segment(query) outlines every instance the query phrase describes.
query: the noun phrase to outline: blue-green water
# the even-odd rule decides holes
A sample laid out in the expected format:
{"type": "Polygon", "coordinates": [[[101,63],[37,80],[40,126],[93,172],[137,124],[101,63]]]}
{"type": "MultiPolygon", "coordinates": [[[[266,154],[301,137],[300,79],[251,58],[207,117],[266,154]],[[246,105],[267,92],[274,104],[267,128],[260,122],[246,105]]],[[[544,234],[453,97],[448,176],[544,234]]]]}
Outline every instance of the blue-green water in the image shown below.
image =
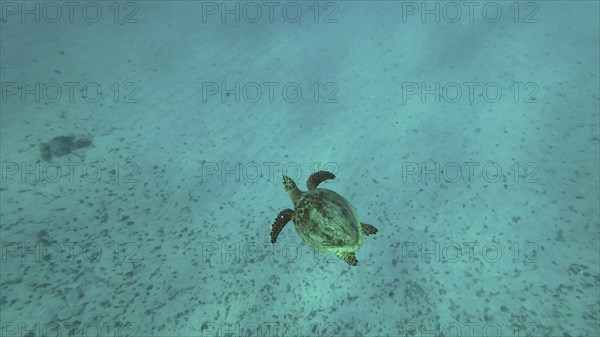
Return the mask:
{"type": "Polygon", "coordinates": [[[502,2],[417,2],[373,1],[307,2],[204,2],[182,1],[98,2],[0,2],[1,147],[0,232],[0,318],[2,336],[600,336],[599,59],[599,3],[594,1],[502,2]],[[378,228],[355,253],[360,264],[354,268],[334,255],[314,252],[303,242],[290,221],[273,245],[269,233],[279,211],[294,207],[281,182],[282,174],[291,177],[302,191],[311,172],[330,171],[337,177],[318,186],[339,192],[356,207],[360,221],[378,228]]]}

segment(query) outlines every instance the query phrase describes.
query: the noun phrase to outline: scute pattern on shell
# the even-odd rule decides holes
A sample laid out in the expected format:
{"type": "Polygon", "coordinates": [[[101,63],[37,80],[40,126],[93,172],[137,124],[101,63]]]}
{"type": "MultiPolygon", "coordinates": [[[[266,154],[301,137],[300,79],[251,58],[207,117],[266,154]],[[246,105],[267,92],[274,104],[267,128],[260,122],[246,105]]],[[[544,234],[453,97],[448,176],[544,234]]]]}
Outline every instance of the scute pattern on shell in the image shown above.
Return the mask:
{"type": "Polygon", "coordinates": [[[292,219],[300,236],[313,248],[320,251],[331,252],[355,251],[362,243],[361,229],[356,212],[352,205],[344,198],[335,192],[325,189],[318,189],[313,191],[305,192],[295,205],[295,211],[292,219]]]}

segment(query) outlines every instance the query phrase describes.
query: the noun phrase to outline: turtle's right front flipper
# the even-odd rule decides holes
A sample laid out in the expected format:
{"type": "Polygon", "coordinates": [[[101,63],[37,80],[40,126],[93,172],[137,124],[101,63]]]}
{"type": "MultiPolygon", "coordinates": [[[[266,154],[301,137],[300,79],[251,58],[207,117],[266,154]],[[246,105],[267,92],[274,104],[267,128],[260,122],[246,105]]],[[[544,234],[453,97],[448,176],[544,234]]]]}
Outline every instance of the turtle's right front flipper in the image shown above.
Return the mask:
{"type": "Polygon", "coordinates": [[[314,173],[308,178],[307,182],[307,186],[309,190],[313,190],[316,189],[319,184],[324,181],[330,179],[335,179],[335,175],[333,173],[326,171],[319,171],[314,173]]]}
{"type": "Polygon", "coordinates": [[[276,242],[278,236],[283,228],[291,219],[293,214],[293,210],[289,209],[285,209],[278,214],[272,226],[271,233],[270,233],[272,245],[276,242]]]}

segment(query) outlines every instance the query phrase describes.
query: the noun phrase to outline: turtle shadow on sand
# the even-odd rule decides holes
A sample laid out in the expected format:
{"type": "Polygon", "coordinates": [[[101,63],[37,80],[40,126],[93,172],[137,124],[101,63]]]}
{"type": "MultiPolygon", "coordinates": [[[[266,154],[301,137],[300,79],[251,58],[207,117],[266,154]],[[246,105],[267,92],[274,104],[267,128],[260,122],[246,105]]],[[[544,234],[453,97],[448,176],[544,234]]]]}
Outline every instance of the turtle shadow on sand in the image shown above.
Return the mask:
{"type": "Polygon", "coordinates": [[[88,147],[92,145],[92,139],[87,137],[63,136],[57,136],[50,140],[49,142],[40,144],[40,155],[42,160],[46,161],[50,161],[56,157],[61,157],[69,154],[77,150],[88,147]]]}

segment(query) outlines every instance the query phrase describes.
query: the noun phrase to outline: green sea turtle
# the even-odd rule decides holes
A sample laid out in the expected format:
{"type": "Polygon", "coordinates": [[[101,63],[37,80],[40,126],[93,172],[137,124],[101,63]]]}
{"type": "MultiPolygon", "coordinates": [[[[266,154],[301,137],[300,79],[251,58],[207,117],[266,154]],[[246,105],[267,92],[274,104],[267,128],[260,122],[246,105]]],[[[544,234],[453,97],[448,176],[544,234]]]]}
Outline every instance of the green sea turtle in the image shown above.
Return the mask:
{"type": "Polygon", "coordinates": [[[336,178],[334,174],[326,171],[319,171],[311,175],[307,182],[308,192],[300,191],[293,180],[287,176],[283,176],[284,191],[288,192],[295,209],[285,209],[278,214],[272,226],[271,233],[271,243],[275,243],[280,232],[288,222],[292,220],[299,235],[310,247],[320,252],[334,253],[350,265],[354,266],[359,265],[354,253],[362,246],[364,236],[377,233],[378,229],[371,225],[360,222],[356,210],[349,201],[334,191],[316,187],[323,181],[336,178]]]}

